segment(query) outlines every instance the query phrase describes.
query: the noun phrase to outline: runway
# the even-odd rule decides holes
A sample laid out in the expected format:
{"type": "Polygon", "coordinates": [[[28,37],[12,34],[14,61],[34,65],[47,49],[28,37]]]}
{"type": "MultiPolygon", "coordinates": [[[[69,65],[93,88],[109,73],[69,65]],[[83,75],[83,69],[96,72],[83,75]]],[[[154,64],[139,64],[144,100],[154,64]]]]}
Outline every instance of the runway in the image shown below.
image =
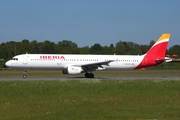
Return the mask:
{"type": "Polygon", "coordinates": [[[61,80],[156,80],[154,79],[163,80],[180,80],[180,74],[176,75],[137,75],[121,76],[97,76],[94,78],[87,78],[80,76],[54,76],[56,77],[52,76],[29,76],[26,78],[21,77],[23,76],[5,77],[0,77],[0,81],[40,81],[38,80],[42,81],[46,81],[61,80]]]}

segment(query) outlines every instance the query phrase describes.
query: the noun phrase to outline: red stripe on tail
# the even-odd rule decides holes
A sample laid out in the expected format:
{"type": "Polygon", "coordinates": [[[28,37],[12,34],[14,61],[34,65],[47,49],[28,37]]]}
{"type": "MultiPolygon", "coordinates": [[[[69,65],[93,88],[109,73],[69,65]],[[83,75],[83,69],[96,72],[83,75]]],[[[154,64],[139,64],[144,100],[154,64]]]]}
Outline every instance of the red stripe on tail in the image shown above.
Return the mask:
{"type": "Polygon", "coordinates": [[[168,41],[170,36],[170,34],[163,34],[157,41],[144,56],[143,60],[141,62],[135,69],[139,69],[149,67],[158,65],[164,62],[165,58],[166,50],[168,45],[168,41]]]}

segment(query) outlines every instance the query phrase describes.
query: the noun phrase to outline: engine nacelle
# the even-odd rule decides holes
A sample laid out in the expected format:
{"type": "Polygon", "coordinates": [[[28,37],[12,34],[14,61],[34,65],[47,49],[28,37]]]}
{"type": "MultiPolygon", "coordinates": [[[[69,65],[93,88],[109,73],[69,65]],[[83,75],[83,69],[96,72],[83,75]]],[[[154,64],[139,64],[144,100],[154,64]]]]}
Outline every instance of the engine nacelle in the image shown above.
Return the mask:
{"type": "Polygon", "coordinates": [[[82,72],[83,71],[81,67],[75,67],[69,66],[71,67],[67,67],[67,68],[62,70],[62,73],[65,74],[78,74],[82,72]]]}
{"type": "Polygon", "coordinates": [[[96,70],[98,71],[107,69],[104,67],[98,67],[96,70]]]}

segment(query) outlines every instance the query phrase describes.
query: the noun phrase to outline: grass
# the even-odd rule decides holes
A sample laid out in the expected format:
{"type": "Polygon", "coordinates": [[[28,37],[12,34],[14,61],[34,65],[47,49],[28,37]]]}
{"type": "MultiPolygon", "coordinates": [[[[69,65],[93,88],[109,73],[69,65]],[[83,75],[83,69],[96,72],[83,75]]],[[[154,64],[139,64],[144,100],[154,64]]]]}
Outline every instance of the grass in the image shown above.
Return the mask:
{"type": "Polygon", "coordinates": [[[124,119],[135,119],[140,120],[151,119],[155,119],[180,120],[180,80],[113,80],[115,81],[109,80],[104,81],[100,80],[88,80],[66,81],[61,81],[0,81],[0,119],[3,120],[29,120],[42,120],[71,119],[94,119],[115,119],[119,120],[124,119]]]}

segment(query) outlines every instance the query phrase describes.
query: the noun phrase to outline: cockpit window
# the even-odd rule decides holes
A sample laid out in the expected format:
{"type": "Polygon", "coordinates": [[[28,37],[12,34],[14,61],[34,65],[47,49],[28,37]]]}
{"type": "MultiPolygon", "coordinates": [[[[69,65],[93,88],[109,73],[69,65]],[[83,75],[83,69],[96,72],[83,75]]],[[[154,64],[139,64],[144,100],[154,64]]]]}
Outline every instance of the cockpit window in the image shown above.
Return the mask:
{"type": "Polygon", "coordinates": [[[12,58],[12,60],[18,60],[18,58],[12,58]]]}

